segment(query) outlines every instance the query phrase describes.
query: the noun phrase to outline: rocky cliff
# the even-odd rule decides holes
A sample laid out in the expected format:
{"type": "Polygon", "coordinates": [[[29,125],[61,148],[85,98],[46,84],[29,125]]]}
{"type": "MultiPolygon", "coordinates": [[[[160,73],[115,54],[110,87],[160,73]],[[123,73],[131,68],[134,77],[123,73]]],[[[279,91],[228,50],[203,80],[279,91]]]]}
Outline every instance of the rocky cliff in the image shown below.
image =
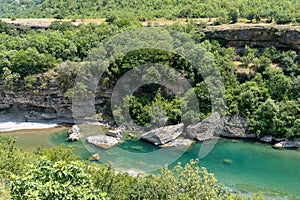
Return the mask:
{"type": "Polygon", "coordinates": [[[16,91],[6,90],[2,84],[0,84],[0,112],[1,118],[11,117],[26,121],[35,120],[47,120],[60,119],[69,120],[72,118],[71,107],[71,101],[65,98],[64,97],[63,92],[60,88],[58,84],[52,84],[49,88],[45,89],[26,90],[16,91]]]}
{"type": "Polygon", "coordinates": [[[244,53],[245,44],[254,48],[263,49],[267,47],[274,47],[278,49],[285,50],[295,50],[300,55],[300,26],[285,25],[263,24],[234,24],[230,25],[211,26],[200,32],[206,33],[204,39],[213,40],[217,40],[223,45],[227,47],[235,47],[238,53],[244,53]]]}

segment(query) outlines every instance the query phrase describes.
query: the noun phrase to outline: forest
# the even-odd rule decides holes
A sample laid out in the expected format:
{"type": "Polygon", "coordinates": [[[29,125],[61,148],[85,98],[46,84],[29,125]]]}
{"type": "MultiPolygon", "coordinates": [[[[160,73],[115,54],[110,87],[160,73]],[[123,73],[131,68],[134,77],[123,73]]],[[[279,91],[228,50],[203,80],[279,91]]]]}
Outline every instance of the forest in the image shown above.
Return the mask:
{"type": "Polygon", "coordinates": [[[228,22],[228,17],[232,22],[236,22],[239,17],[258,22],[262,19],[272,22],[273,20],[280,24],[285,23],[295,22],[299,23],[300,19],[299,8],[300,10],[300,2],[297,0],[236,0],[163,0],[165,1],[155,0],[150,1],[142,0],[127,1],[113,0],[99,0],[95,1],[89,0],[88,1],[76,0],[57,1],[49,0],[22,0],[18,1],[10,0],[0,0],[0,17],[9,18],[55,18],[59,19],[68,18],[74,20],[88,18],[105,18],[109,21],[119,18],[129,18],[142,21],[158,18],[174,19],[181,18],[217,18],[218,23],[224,23],[228,22]]]}
{"type": "MultiPolygon", "coordinates": [[[[137,0],[132,1],[110,0],[85,1],[77,0],[55,1],[51,0],[0,0],[0,17],[13,19],[20,18],[53,18],[58,19],[45,29],[34,29],[24,26],[18,27],[0,20],[0,80],[6,92],[49,90],[53,82],[58,82],[68,102],[73,99],[75,80],[78,70],[85,66],[101,44],[115,35],[143,27],[140,22],[158,18],[164,18],[169,20],[186,19],[186,24],[173,23],[162,27],[149,23],[148,27],[154,27],[163,31],[177,31],[196,42],[196,46],[207,52],[211,59],[203,60],[207,63],[214,62],[221,76],[225,89],[223,97],[218,103],[225,108],[223,115],[239,115],[245,117],[249,124],[249,133],[256,134],[257,138],[268,135],[289,140],[300,140],[300,75],[299,58],[296,51],[271,47],[262,50],[246,46],[242,54],[231,47],[226,47],[217,41],[204,40],[201,31],[203,27],[196,24],[190,19],[207,18],[209,22],[214,18],[214,25],[237,22],[241,19],[248,23],[257,23],[261,22],[296,25],[300,23],[300,0],[294,0],[178,0],[153,1],[137,0]],[[69,19],[73,22],[89,18],[105,18],[108,23],[94,24],[82,24],[75,26],[70,22],[65,22],[61,19],[69,19]]],[[[232,193],[226,188],[219,184],[212,174],[198,165],[199,160],[192,160],[184,167],[180,162],[174,169],[166,166],[156,175],[142,175],[135,177],[121,173],[116,173],[112,166],[99,164],[82,160],[73,153],[73,149],[62,146],[49,149],[37,148],[34,153],[28,153],[17,147],[15,139],[0,135],[0,199],[186,199],[249,199],[232,193]]],[[[190,102],[185,98],[179,98],[169,94],[165,88],[155,84],[150,84],[140,89],[147,93],[137,92],[124,98],[125,105],[116,105],[114,115],[122,118],[125,107],[129,107],[131,117],[136,124],[150,128],[153,119],[167,115],[169,124],[176,124],[182,121],[194,123],[204,119],[212,113],[212,100],[204,78],[194,70],[187,60],[174,53],[158,49],[148,48],[119,56],[111,63],[104,73],[104,77],[99,84],[104,88],[113,88],[118,79],[135,66],[142,66],[148,63],[156,63],[177,70],[188,81],[192,88],[189,92],[195,92],[200,105],[195,111],[187,109],[190,102]]],[[[154,68],[149,68],[146,79],[162,75],[154,68]]],[[[257,200],[264,199],[261,195],[254,194],[253,199],[257,200]]],[[[83,86],[80,90],[86,93],[90,91],[83,86]]],[[[88,72],[85,78],[89,78],[88,72]]],[[[97,114],[102,114],[100,110],[97,114]]]]}
{"type": "MultiPolygon", "coordinates": [[[[300,73],[296,52],[291,50],[285,51],[280,51],[274,48],[266,48],[261,54],[258,50],[246,46],[244,55],[238,55],[233,48],[227,48],[223,47],[215,41],[203,41],[199,45],[210,52],[222,76],[222,80],[226,89],[225,99],[226,113],[230,115],[239,114],[246,117],[249,122],[249,131],[259,137],[270,134],[279,138],[296,139],[300,137],[299,129],[300,125],[299,117],[300,113],[299,107],[300,73]]],[[[35,87],[48,88],[47,83],[51,81],[58,81],[65,92],[65,98],[72,98],[72,93],[76,71],[89,56],[89,52],[98,45],[106,38],[126,30],[141,27],[140,23],[124,19],[108,24],[91,24],[74,27],[68,22],[55,22],[46,30],[41,31],[27,30],[17,31],[14,26],[3,22],[0,23],[1,38],[0,51],[0,71],[5,87],[11,90],[31,89],[35,87]],[[53,72],[38,78],[41,83],[37,85],[37,74],[49,71],[53,72]],[[64,67],[60,67],[61,62],[67,63],[64,67]]],[[[111,63],[106,73],[103,84],[110,85],[133,66],[148,63],[158,63],[167,65],[185,74],[186,79],[190,80],[200,102],[199,113],[190,111],[185,113],[180,112],[180,105],[188,105],[184,98],[177,99],[164,93],[160,87],[152,86],[148,88],[155,95],[149,96],[138,95],[129,97],[130,111],[133,118],[137,124],[148,126],[151,116],[151,106],[153,102],[163,107],[172,124],[176,124],[182,119],[194,122],[209,115],[211,111],[211,100],[206,86],[201,76],[194,72],[186,61],[177,56],[164,51],[151,49],[142,51],[132,52],[111,63]]],[[[196,31],[199,27],[192,23],[186,25],[175,24],[164,27],[166,29],[184,32],[192,38],[200,39],[196,31]]],[[[122,115],[123,108],[119,107],[116,114],[122,115]]],[[[154,74],[158,72],[153,71],[147,73],[154,74]]]]}

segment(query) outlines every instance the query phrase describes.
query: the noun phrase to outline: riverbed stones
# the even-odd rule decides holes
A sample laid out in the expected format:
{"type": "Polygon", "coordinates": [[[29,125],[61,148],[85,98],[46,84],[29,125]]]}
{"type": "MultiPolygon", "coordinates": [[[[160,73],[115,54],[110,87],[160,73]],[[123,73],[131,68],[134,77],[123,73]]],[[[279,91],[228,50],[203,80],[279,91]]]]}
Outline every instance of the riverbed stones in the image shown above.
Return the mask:
{"type": "Polygon", "coordinates": [[[147,132],[141,136],[141,139],[152,143],[155,145],[162,145],[174,140],[179,137],[182,133],[184,126],[184,124],[182,123],[180,124],[175,125],[171,126],[168,126],[157,128],[148,132],[147,132]]]}
{"type": "Polygon", "coordinates": [[[68,139],[68,141],[78,141],[80,136],[80,129],[77,125],[73,125],[70,133],[68,139]]]}
{"type": "Polygon", "coordinates": [[[118,139],[114,137],[109,136],[101,134],[93,136],[91,136],[87,137],[87,142],[96,146],[106,149],[108,149],[116,145],[120,142],[120,139],[118,139]]]}
{"type": "Polygon", "coordinates": [[[300,140],[296,141],[285,141],[277,143],[272,147],[276,148],[300,148],[300,140]]]}
{"type": "Polygon", "coordinates": [[[185,136],[190,139],[194,139],[198,141],[204,141],[212,138],[214,135],[219,133],[222,129],[222,121],[220,116],[219,113],[214,113],[199,123],[192,125],[187,126],[185,136]]]}

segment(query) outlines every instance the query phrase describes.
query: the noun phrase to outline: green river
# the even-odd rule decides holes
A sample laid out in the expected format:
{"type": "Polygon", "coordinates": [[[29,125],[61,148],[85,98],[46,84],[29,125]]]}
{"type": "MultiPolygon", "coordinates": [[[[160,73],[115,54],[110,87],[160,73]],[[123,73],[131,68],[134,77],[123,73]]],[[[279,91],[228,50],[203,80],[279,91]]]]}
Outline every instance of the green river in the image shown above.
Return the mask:
{"type": "MultiPolygon", "coordinates": [[[[219,182],[234,191],[237,191],[243,194],[258,192],[263,194],[268,199],[300,199],[300,150],[274,150],[272,146],[255,142],[219,139],[210,153],[205,157],[200,160],[200,165],[206,167],[209,172],[214,173],[219,182]]],[[[18,143],[23,149],[31,151],[39,146],[52,147],[60,144],[73,145],[75,153],[80,155],[82,159],[86,159],[93,153],[99,153],[101,157],[100,163],[105,163],[109,162],[115,167],[121,169],[134,169],[153,173],[157,173],[161,167],[167,164],[174,166],[179,162],[186,163],[191,159],[195,159],[199,157],[199,153],[202,143],[197,143],[188,149],[174,148],[159,148],[146,142],[135,139],[128,139],[123,143],[108,150],[106,150],[86,144],[84,137],[81,141],[70,143],[66,141],[68,128],[54,128],[50,130],[36,131],[30,130],[12,132],[8,134],[19,138],[18,143]]]]}

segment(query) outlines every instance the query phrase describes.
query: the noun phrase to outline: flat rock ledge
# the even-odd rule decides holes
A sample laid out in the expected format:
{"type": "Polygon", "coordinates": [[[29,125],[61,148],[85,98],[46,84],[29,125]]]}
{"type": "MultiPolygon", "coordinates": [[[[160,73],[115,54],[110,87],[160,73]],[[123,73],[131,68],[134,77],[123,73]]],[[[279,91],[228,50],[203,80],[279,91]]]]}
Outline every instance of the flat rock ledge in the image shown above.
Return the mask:
{"type": "Polygon", "coordinates": [[[296,141],[285,141],[277,143],[272,147],[276,148],[300,148],[300,140],[296,141]]]}
{"type": "Polygon", "coordinates": [[[191,146],[194,142],[193,140],[181,138],[177,138],[179,139],[176,139],[172,141],[160,146],[161,147],[165,147],[163,148],[170,147],[187,147],[191,146]]]}
{"type": "Polygon", "coordinates": [[[109,136],[101,134],[93,136],[91,136],[87,137],[87,142],[96,146],[106,149],[108,149],[116,145],[120,142],[120,139],[118,139],[114,137],[109,136]]]}
{"type": "Polygon", "coordinates": [[[163,145],[178,138],[182,133],[184,126],[184,124],[182,123],[180,124],[179,124],[172,126],[161,127],[147,132],[141,136],[141,139],[152,143],[155,145],[163,145]]]}

